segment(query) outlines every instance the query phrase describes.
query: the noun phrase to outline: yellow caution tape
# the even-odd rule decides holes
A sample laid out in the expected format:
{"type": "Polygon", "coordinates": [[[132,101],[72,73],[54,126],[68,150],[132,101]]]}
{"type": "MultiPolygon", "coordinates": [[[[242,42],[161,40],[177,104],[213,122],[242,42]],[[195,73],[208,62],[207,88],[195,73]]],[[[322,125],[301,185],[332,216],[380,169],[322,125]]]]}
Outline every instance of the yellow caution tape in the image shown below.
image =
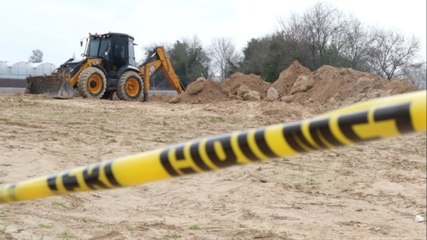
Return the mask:
{"type": "Polygon", "coordinates": [[[179,176],[209,171],[236,165],[244,164],[268,159],[292,156],[301,153],[347,145],[358,142],[390,137],[405,133],[426,131],[426,90],[412,93],[379,99],[357,104],[321,115],[315,118],[286,124],[282,124],[205,138],[114,160],[71,169],[57,174],[15,183],[0,185],[0,203],[34,199],[67,193],[124,187],[179,176]]]}

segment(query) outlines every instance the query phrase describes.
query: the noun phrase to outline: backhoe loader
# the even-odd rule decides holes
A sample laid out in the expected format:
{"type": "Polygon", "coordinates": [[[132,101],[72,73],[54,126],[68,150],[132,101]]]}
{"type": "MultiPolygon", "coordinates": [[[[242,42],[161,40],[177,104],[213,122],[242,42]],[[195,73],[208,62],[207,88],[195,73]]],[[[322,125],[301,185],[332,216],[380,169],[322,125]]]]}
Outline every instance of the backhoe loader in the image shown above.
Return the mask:
{"type": "Polygon", "coordinates": [[[142,97],[146,102],[148,99],[148,91],[150,83],[150,78],[158,69],[162,69],[164,74],[174,89],[179,93],[183,92],[183,87],[179,78],[176,74],[172,65],[165,52],[164,47],[156,47],[148,56],[145,62],[138,66],[136,64],[134,52],[134,38],[130,35],[119,33],[108,33],[104,34],[89,34],[83,60],[75,62],[71,58],[59,67],[49,76],[31,76],[27,78],[27,83],[26,93],[39,94],[43,93],[48,94],[56,94],[56,98],[66,99],[74,97],[76,91],[85,98],[112,98],[115,91],[120,100],[140,100],[142,97]]]}

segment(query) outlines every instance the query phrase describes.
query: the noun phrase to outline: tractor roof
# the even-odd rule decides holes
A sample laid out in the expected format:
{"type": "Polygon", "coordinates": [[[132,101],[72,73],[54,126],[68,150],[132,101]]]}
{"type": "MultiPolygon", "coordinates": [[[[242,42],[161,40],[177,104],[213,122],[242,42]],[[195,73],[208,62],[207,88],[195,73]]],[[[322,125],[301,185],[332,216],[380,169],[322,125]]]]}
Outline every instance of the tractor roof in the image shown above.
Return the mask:
{"type": "Polygon", "coordinates": [[[108,38],[116,36],[120,37],[124,37],[131,38],[133,41],[134,39],[134,37],[130,35],[122,33],[116,33],[108,32],[110,33],[98,34],[97,33],[93,34],[89,33],[89,35],[92,37],[93,36],[101,38],[108,38]]]}

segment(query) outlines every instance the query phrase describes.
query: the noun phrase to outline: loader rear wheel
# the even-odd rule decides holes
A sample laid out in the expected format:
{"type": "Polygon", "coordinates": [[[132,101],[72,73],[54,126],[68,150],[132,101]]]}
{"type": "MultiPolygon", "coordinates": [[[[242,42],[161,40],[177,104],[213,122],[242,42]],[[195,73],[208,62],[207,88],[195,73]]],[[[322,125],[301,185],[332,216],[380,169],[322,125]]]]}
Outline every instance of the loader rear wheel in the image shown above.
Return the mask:
{"type": "Polygon", "coordinates": [[[106,84],[107,86],[106,78],[103,72],[99,69],[95,67],[89,67],[85,69],[84,69],[80,75],[78,79],[78,85],[79,93],[85,98],[98,98],[102,97],[106,90],[106,84]]]}
{"type": "Polygon", "coordinates": [[[117,85],[117,95],[120,100],[132,101],[139,100],[143,95],[143,82],[140,76],[136,72],[132,71],[128,71],[124,73],[123,73],[119,79],[117,85]]]}

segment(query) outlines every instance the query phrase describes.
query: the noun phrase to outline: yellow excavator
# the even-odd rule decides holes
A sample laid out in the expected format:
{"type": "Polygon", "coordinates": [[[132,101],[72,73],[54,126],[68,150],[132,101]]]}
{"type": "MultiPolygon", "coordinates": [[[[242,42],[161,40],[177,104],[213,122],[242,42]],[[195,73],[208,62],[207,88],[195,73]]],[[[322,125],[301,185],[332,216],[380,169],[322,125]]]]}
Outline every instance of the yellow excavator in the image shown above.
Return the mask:
{"type": "Polygon", "coordinates": [[[119,99],[129,101],[142,99],[148,101],[148,90],[150,87],[150,77],[159,69],[163,70],[164,75],[175,90],[179,93],[183,92],[184,88],[171,63],[165,52],[164,47],[157,47],[150,53],[145,61],[141,65],[137,66],[134,52],[134,38],[128,34],[118,33],[108,33],[104,34],[89,34],[83,61],[72,62],[75,60],[70,59],[60,66],[50,76],[36,76],[27,78],[27,84],[26,93],[35,94],[56,94],[56,98],[66,99],[74,97],[76,91],[85,98],[102,98],[111,99],[115,91],[119,99]]]}

